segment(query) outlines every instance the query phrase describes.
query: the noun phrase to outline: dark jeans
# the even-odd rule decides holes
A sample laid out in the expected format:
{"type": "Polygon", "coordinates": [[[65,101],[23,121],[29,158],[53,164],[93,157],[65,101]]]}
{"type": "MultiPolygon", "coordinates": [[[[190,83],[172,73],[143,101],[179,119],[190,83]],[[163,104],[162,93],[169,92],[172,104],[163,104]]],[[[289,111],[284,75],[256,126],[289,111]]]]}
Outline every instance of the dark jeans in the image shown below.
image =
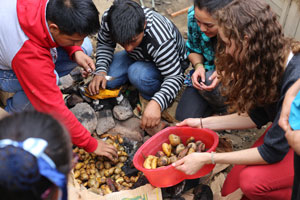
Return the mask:
{"type": "MultiPolygon", "coordinates": [[[[206,117],[211,115],[214,113],[225,113],[226,111],[226,107],[224,104],[224,97],[222,97],[219,91],[219,86],[217,86],[214,90],[210,91],[200,91],[193,87],[187,87],[183,93],[178,105],[176,112],[176,116],[175,116],[177,120],[182,121],[185,119],[189,118],[193,118],[206,117]]],[[[207,72],[206,73],[206,79],[205,84],[210,86],[211,82],[211,81],[207,79],[212,75],[213,71],[209,71],[207,72]]]]}

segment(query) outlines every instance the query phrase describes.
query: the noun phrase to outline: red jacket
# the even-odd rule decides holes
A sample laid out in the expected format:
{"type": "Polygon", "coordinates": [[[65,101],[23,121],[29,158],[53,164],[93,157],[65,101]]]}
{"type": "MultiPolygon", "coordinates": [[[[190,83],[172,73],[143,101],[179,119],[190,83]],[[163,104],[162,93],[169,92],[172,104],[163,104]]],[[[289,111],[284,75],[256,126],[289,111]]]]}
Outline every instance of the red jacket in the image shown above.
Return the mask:
{"type": "MultiPolygon", "coordinates": [[[[10,37],[15,37],[14,41],[20,42],[17,44],[8,44],[15,48],[10,54],[10,58],[5,52],[0,52],[0,56],[11,60],[9,67],[4,61],[0,65],[12,68],[16,75],[26,95],[36,110],[50,114],[54,116],[66,126],[70,133],[73,144],[83,148],[89,152],[93,152],[97,147],[97,140],[86,130],[69,109],[65,105],[62,94],[59,88],[56,84],[56,77],[54,73],[55,66],[51,57],[50,49],[57,46],[50,34],[48,28],[46,21],[46,10],[47,0],[10,0],[4,2],[6,9],[12,8],[11,11],[14,12],[12,7],[18,6],[15,9],[17,14],[7,11],[7,19],[0,19],[0,23],[2,24],[2,20],[11,20],[10,25],[17,27],[16,30],[6,34],[10,35],[10,37]],[[17,18],[18,20],[14,19],[13,13],[17,18]]],[[[75,51],[82,50],[79,46],[75,46],[71,47],[65,48],[68,52],[71,56],[75,51]]]]}

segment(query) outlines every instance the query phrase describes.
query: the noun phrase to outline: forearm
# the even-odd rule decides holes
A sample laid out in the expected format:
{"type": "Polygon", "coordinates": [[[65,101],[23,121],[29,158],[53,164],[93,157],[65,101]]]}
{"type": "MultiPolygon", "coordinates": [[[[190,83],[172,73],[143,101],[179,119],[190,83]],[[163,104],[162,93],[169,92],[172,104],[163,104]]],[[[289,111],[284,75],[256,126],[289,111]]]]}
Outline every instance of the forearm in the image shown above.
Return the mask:
{"type": "Polygon", "coordinates": [[[300,79],[298,79],[288,90],[286,94],[286,96],[290,96],[294,98],[296,97],[300,89],[300,79]]]}
{"type": "Polygon", "coordinates": [[[203,63],[203,56],[201,54],[195,53],[190,53],[188,56],[189,61],[191,62],[194,67],[195,65],[195,64],[199,63],[203,63]]]}
{"type": "Polygon", "coordinates": [[[256,125],[247,114],[242,114],[238,115],[237,113],[233,113],[235,114],[231,114],[222,116],[215,116],[204,118],[202,118],[202,127],[204,128],[208,128],[214,130],[220,130],[237,129],[241,129],[256,128],[256,125]]]}
{"type": "Polygon", "coordinates": [[[216,153],[213,155],[213,159],[215,163],[224,164],[230,164],[247,165],[266,164],[268,163],[264,160],[263,159],[259,153],[257,148],[249,148],[251,149],[247,149],[233,152],[220,153],[216,153]]]}

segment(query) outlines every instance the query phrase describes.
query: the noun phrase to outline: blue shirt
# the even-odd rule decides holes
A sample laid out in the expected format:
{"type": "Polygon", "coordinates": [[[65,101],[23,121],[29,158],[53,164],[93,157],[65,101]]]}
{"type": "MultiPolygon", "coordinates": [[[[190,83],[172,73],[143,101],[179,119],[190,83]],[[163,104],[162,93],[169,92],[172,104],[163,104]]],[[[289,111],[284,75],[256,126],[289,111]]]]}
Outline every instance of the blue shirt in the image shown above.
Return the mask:
{"type": "Polygon", "coordinates": [[[300,130],[300,92],[298,92],[298,93],[291,105],[291,109],[289,119],[289,123],[292,129],[295,130],[300,130]]]}
{"type": "Polygon", "coordinates": [[[214,60],[215,56],[215,52],[214,50],[216,41],[216,37],[212,38],[207,37],[200,29],[194,16],[194,6],[189,9],[188,14],[188,39],[186,43],[187,51],[187,56],[191,53],[197,53],[202,55],[204,59],[204,65],[205,69],[209,70],[213,70],[215,69],[214,60]]]}

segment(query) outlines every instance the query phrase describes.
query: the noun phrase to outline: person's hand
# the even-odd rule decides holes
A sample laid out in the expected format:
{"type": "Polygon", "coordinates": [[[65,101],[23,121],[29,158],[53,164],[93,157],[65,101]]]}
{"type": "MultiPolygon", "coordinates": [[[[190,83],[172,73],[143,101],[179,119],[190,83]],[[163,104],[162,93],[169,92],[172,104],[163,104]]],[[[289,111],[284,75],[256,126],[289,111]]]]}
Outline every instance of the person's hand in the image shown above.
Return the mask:
{"type": "Polygon", "coordinates": [[[199,82],[200,79],[202,84],[203,83],[205,82],[205,70],[204,66],[201,66],[196,69],[195,70],[191,77],[192,82],[194,87],[199,90],[203,90],[203,88],[202,88],[200,83],[199,82]]]}
{"type": "Polygon", "coordinates": [[[278,122],[279,126],[285,131],[286,131],[289,129],[290,129],[289,121],[289,117],[290,113],[291,105],[293,101],[297,95],[299,91],[300,87],[300,79],[299,79],[290,87],[286,93],[282,106],[282,108],[280,118],[278,122]]]}
{"type": "Polygon", "coordinates": [[[295,152],[299,155],[300,155],[300,130],[293,130],[289,127],[286,131],[285,136],[288,142],[288,143],[295,152]]]}
{"type": "Polygon", "coordinates": [[[97,140],[98,144],[97,149],[93,152],[96,154],[102,156],[104,156],[110,159],[111,160],[115,160],[113,159],[118,157],[117,150],[113,145],[108,144],[101,140],[97,140]]]}
{"type": "Polygon", "coordinates": [[[286,130],[291,129],[289,123],[289,117],[290,113],[291,105],[295,97],[296,96],[290,95],[287,93],[285,97],[284,101],[282,105],[282,108],[279,121],[278,122],[279,126],[285,131],[288,131],[286,130]]]}
{"type": "Polygon", "coordinates": [[[202,81],[200,84],[202,89],[207,91],[211,91],[219,84],[220,80],[219,78],[218,80],[218,76],[216,70],[209,78],[209,80],[213,81],[212,82],[209,86],[205,85],[202,81]]]}
{"type": "Polygon", "coordinates": [[[104,72],[99,72],[105,76],[97,75],[95,75],[92,80],[89,84],[88,88],[89,92],[91,95],[95,95],[99,93],[99,91],[100,87],[104,89],[106,88],[107,79],[106,81],[105,77],[106,73],[104,72]]]}
{"type": "Polygon", "coordinates": [[[201,123],[200,118],[188,118],[181,122],[176,124],[176,126],[189,126],[195,128],[201,128],[201,123]]]}
{"type": "Polygon", "coordinates": [[[93,60],[87,55],[82,51],[77,51],[73,54],[73,58],[76,63],[84,69],[84,71],[83,75],[86,75],[84,74],[89,73],[95,70],[95,65],[93,60]]]}
{"type": "Polygon", "coordinates": [[[176,169],[181,171],[188,175],[192,175],[198,172],[203,166],[203,165],[211,163],[210,162],[210,153],[192,153],[188,155],[179,160],[172,164],[176,169]]]}
{"type": "Polygon", "coordinates": [[[160,106],[155,100],[151,100],[147,105],[143,113],[141,121],[141,128],[143,129],[148,128],[152,128],[156,126],[160,123],[161,117],[161,110],[160,106]]]}

